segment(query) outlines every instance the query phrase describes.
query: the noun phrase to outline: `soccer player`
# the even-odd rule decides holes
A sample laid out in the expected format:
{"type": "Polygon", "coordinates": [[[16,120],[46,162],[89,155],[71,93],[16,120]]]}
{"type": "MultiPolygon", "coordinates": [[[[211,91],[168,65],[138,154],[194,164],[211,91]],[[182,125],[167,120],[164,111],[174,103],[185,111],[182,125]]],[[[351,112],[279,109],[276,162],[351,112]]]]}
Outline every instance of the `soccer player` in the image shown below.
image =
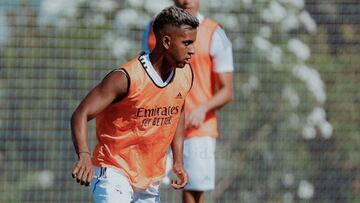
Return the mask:
{"type": "Polygon", "coordinates": [[[186,97],[192,86],[193,74],[188,62],[194,53],[194,44],[199,23],[197,19],[185,10],[172,6],[161,11],[154,20],[153,27],[156,39],[158,43],[150,54],[143,53],[108,74],[83,100],[72,115],[71,125],[73,140],[78,159],[72,171],[73,177],[82,185],[91,185],[91,189],[94,200],[98,203],[160,202],[159,191],[159,184],[165,175],[166,159],[167,151],[170,145],[173,152],[173,170],[179,180],[173,180],[172,185],[175,189],[182,189],[187,184],[187,175],[182,162],[183,139],[185,121],[183,108],[186,97]],[[98,142],[91,157],[87,141],[88,128],[87,122],[96,117],[96,133],[98,142]]]}
{"type": "MultiPolygon", "coordinates": [[[[184,147],[184,166],[188,174],[189,180],[183,192],[183,203],[204,202],[204,191],[214,190],[215,184],[215,160],[214,156],[216,139],[219,135],[217,121],[215,111],[230,102],[233,98],[233,86],[232,77],[233,67],[232,46],[224,31],[217,22],[199,13],[200,0],[174,0],[175,5],[188,11],[198,19],[200,23],[197,34],[197,40],[195,43],[195,53],[190,62],[194,72],[194,84],[186,100],[185,109],[186,129],[184,147]]],[[[143,47],[144,51],[149,51],[154,48],[157,41],[153,32],[154,27],[150,22],[144,33],[143,47]]]]}

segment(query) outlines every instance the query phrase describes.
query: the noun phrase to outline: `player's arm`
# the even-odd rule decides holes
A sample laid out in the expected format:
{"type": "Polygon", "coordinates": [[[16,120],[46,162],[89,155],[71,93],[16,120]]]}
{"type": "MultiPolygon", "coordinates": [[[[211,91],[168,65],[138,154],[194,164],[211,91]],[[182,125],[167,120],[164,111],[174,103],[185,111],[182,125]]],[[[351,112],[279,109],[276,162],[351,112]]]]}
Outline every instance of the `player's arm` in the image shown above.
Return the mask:
{"type": "Polygon", "coordinates": [[[228,72],[226,73],[217,73],[219,77],[220,81],[220,88],[208,102],[204,103],[205,108],[207,112],[219,109],[230,102],[234,99],[233,88],[233,74],[232,72],[228,72]]]}
{"type": "Polygon", "coordinates": [[[127,92],[128,84],[128,79],[124,72],[120,71],[114,71],[106,76],[94,89],[90,91],[86,97],[81,102],[74,112],[71,118],[71,127],[73,142],[76,152],[78,155],[78,160],[75,165],[72,172],[73,177],[82,185],[89,185],[90,182],[94,174],[92,167],[90,152],[87,139],[88,135],[88,131],[87,122],[92,119],[100,112],[104,109],[110,104],[117,98],[124,96],[127,92]]]}
{"type": "Polygon", "coordinates": [[[177,189],[181,189],[184,188],[188,181],[188,178],[186,172],[183,167],[183,150],[184,136],[185,130],[184,132],[185,126],[185,115],[184,110],[182,107],[180,118],[175,135],[171,144],[171,146],[173,157],[173,170],[174,174],[178,177],[179,181],[174,180],[173,179],[171,184],[173,188],[177,189]]]}
{"type": "MultiPolygon", "coordinates": [[[[230,41],[227,37],[223,29],[219,27],[214,33],[211,42],[211,48],[210,53],[212,57],[214,64],[215,71],[220,81],[219,88],[215,93],[214,96],[194,109],[187,115],[186,124],[186,128],[197,128],[203,123],[208,112],[214,111],[219,109],[228,103],[233,100],[233,73],[232,75],[233,67],[233,63],[232,46],[230,41]]],[[[201,81],[201,77],[197,79],[201,81]]]]}
{"type": "Polygon", "coordinates": [[[210,100],[207,101],[202,104],[189,113],[188,119],[186,124],[187,128],[196,128],[200,126],[203,122],[205,119],[207,113],[219,109],[228,103],[232,101],[234,97],[233,94],[233,76],[232,72],[228,72],[226,73],[218,73],[218,74],[220,81],[220,87],[219,89],[210,100]]]}

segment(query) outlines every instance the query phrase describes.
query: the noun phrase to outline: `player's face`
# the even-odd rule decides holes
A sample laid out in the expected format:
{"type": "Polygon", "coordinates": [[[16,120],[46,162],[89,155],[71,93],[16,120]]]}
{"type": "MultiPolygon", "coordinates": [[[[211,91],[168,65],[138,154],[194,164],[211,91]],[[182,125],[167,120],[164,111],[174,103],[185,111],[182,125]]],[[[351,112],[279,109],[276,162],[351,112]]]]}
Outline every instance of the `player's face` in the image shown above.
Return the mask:
{"type": "Polygon", "coordinates": [[[174,0],[174,3],[176,6],[186,10],[192,14],[194,16],[196,16],[199,10],[199,6],[200,0],[174,0]]]}
{"type": "Polygon", "coordinates": [[[180,28],[173,28],[173,31],[171,35],[171,40],[169,48],[169,61],[170,61],[177,67],[181,68],[185,66],[185,64],[189,63],[189,61],[191,57],[195,52],[194,43],[196,39],[197,29],[190,28],[189,26],[184,26],[180,28]]]}

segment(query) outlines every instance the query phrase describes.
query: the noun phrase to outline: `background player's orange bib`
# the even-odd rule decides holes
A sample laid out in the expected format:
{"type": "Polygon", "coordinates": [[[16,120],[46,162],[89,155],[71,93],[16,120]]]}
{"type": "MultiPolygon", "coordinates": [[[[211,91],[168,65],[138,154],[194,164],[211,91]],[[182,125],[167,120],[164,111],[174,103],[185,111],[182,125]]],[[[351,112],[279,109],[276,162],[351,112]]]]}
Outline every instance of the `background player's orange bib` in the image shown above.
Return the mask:
{"type": "MultiPolygon", "coordinates": [[[[210,48],[212,37],[214,32],[219,26],[219,24],[209,18],[204,18],[204,19],[199,26],[197,32],[197,39],[195,42],[195,54],[191,57],[190,63],[193,68],[194,74],[194,83],[192,88],[186,100],[185,110],[186,114],[187,114],[196,107],[205,102],[211,99],[215,93],[216,87],[219,80],[215,74],[210,52],[210,48]]],[[[204,123],[200,125],[200,127],[196,129],[195,128],[186,130],[186,138],[197,136],[207,136],[218,137],[219,133],[218,131],[218,127],[215,110],[207,114],[204,123]]],[[[148,45],[151,51],[155,46],[156,40],[153,32],[151,28],[148,40],[148,45]]]]}

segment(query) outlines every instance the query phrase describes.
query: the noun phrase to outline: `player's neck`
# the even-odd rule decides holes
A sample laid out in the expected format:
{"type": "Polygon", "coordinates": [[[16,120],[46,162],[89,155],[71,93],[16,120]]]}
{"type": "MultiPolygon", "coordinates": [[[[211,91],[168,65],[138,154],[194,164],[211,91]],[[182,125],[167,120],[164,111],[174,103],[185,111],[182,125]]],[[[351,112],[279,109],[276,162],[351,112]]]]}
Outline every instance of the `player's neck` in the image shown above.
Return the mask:
{"type": "Polygon", "coordinates": [[[154,49],[149,55],[150,61],[154,69],[162,79],[164,82],[168,77],[170,73],[171,73],[173,69],[170,64],[166,60],[164,55],[154,49]]]}

